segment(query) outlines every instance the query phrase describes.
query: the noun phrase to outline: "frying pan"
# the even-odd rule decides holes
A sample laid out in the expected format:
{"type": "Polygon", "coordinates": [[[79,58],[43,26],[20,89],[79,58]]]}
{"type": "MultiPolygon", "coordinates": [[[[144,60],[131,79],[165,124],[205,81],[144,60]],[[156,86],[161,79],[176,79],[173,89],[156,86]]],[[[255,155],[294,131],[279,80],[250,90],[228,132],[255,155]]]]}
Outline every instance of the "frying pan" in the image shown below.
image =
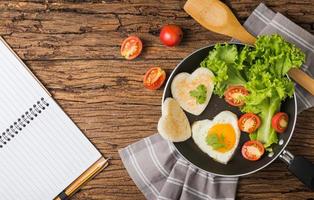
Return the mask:
{"type": "MultiPolygon", "coordinates": [[[[266,153],[260,160],[254,162],[243,159],[241,152],[241,148],[244,143],[249,140],[248,134],[244,133],[241,133],[239,144],[232,159],[225,165],[213,160],[213,159],[201,151],[191,138],[183,142],[173,143],[178,152],[188,161],[193,165],[214,175],[229,177],[237,177],[251,174],[264,168],[270,164],[279,157],[282,160],[288,165],[288,169],[306,185],[311,189],[314,190],[314,165],[309,161],[302,157],[292,155],[289,151],[285,149],[289,142],[293,134],[295,126],[297,114],[297,107],[295,93],[292,98],[288,98],[281,104],[281,111],[287,113],[289,116],[289,124],[287,130],[282,134],[278,134],[279,144],[274,145],[272,156],[266,153]]],[[[214,45],[210,45],[195,51],[180,62],[172,72],[166,84],[163,95],[162,102],[168,97],[172,97],[171,90],[171,84],[174,77],[181,72],[186,72],[191,73],[200,66],[201,61],[207,57],[209,52],[214,48],[214,45]]],[[[223,98],[219,98],[217,95],[213,94],[208,105],[201,115],[196,116],[186,112],[185,113],[191,125],[196,121],[206,119],[213,119],[220,111],[228,110],[240,116],[241,114],[240,110],[236,107],[228,105],[223,98]]],[[[244,45],[239,43],[231,43],[237,45],[238,49],[244,48],[244,45]]]]}

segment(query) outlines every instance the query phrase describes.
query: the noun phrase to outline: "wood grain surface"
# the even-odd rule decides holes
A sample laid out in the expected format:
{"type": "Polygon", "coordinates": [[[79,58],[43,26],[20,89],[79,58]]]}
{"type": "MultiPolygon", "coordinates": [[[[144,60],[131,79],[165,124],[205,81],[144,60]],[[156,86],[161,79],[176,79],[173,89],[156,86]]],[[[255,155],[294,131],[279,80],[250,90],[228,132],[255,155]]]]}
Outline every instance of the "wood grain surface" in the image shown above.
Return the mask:
{"type": "MultiPolygon", "coordinates": [[[[180,60],[196,49],[211,43],[228,41],[229,38],[207,31],[198,24],[185,13],[182,8],[186,1],[166,0],[134,0],[74,1],[47,1],[34,0],[30,1],[0,1],[0,33],[49,90],[53,96],[70,116],[104,155],[113,157],[110,166],[85,186],[74,196],[72,200],[124,200],[145,199],[128,175],[118,155],[117,150],[156,132],[156,125],[161,113],[160,109],[162,90],[150,91],[143,88],[142,81],[143,75],[148,68],[154,66],[159,66],[166,69],[168,75],[180,60]],[[167,48],[160,44],[158,34],[161,26],[168,23],[174,23],[181,26],[184,31],[184,39],[180,46],[173,48],[167,48]],[[129,35],[138,35],[144,41],[144,50],[139,59],[132,61],[126,61],[120,55],[120,45],[123,39],[129,35]]],[[[241,178],[238,186],[237,199],[314,199],[314,193],[305,188],[286,168],[284,164],[278,160],[260,172],[241,178]]],[[[271,1],[263,1],[272,9],[282,13],[314,35],[314,0],[283,0],[271,1]]],[[[295,133],[288,147],[295,155],[302,155],[314,162],[314,108],[301,113],[298,117],[295,133]]],[[[244,21],[261,1],[253,0],[231,1],[225,1],[232,9],[240,20],[244,21]]]]}

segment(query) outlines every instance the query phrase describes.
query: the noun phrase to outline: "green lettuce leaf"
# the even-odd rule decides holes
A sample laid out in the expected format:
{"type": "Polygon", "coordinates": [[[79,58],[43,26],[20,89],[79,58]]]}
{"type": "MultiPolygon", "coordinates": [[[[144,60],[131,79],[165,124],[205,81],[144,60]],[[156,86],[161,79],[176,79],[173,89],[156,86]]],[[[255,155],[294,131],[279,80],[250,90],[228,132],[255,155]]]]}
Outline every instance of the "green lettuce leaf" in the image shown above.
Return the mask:
{"type": "Polygon", "coordinates": [[[267,66],[266,69],[264,67],[263,69],[266,70],[276,77],[281,77],[286,75],[288,71],[292,68],[299,68],[304,61],[305,55],[300,49],[295,47],[296,46],[286,41],[279,35],[276,34],[271,36],[267,35],[259,36],[255,44],[254,50],[249,53],[250,62],[251,66],[258,62],[260,65],[267,66]]]}
{"type": "Polygon", "coordinates": [[[280,110],[281,101],[285,100],[288,97],[292,97],[294,90],[294,83],[285,76],[291,68],[300,67],[305,58],[304,54],[297,48],[293,45],[287,42],[279,35],[274,35],[272,36],[263,36],[259,37],[255,45],[255,49],[253,51],[249,52],[247,61],[249,62],[250,67],[246,74],[248,81],[245,87],[249,90],[249,94],[246,98],[245,105],[240,109],[244,112],[251,112],[259,114],[262,122],[260,127],[256,133],[257,139],[263,143],[265,147],[269,147],[274,143],[278,142],[277,134],[271,125],[271,121],[274,114],[280,110]]]}
{"type": "Polygon", "coordinates": [[[246,67],[244,65],[245,57],[249,51],[247,46],[244,51],[238,52],[236,45],[224,44],[217,44],[211,52],[210,50],[208,57],[203,60],[200,65],[209,69],[215,74],[215,86],[214,93],[220,96],[223,96],[224,92],[229,85],[245,85],[246,81],[241,72],[242,69],[246,67]]]}

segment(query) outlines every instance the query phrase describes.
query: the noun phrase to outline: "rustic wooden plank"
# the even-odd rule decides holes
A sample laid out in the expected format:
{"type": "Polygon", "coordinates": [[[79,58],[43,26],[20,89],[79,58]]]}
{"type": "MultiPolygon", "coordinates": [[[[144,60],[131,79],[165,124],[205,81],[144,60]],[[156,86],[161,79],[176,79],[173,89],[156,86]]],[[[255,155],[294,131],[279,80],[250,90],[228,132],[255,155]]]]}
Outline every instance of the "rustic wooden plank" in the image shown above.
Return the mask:
{"type": "MultiPolygon", "coordinates": [[[[162,89],[157,91],[149,91],[143,88],[142,81],[143,75],[150,66],[161,66],[169,75],[174,67],[186,56],[196,49],[211,43],[226,41],[230,38],[207,31],[199,25],[184,12],[182,8],[185,1],[171,0],[135,0],[71,1],[61,2],[57,0],[49,1],[34,0],[30,1],[14,1],[0,1],[0,32],[12,47],[44,84],[68,114],[99,149],[104,154],[112,157],[111,165],[103,172],[81,189],[72,199],[78,200],[93,199],[145,199],[126,172],[118,154],[117,150],[156,132],[156,124],[160,116],[160,104],[162,96],[162,89]],[[160,44],[158,36],[160,27],[167,23],[175,23],[181,26],[184,32],[183,42],[178,48],[167,48],[160,44]],[[125,37],[132,34],[140,36],[144,43],[144,50],[141,56],[133,61],[125,61],[120,55],[120,44],[125,37]]],[[[259,172],[240,179],[237,195],[237,199],[313,199],[314,193],[308,190],[288,171],[283,163],[278,160],[259,172]]],[[[302,155],[314,162],[314,125],[314,108],[300,113],[294,135],[287,149],[297,155],[302,155]]],[[[310,32],[314,34],[314,5],[312,0],[294,1],[283,0],[273,1],[268,0],[264,2],[274,10],[282,13],[310,32]]],[[[242,22],[246,19],[261,1],[249,0],[240,1],[236,0],[226,1],[242,22]]]]}
{"type": "MultiPolygon", "coordinates": [[[[118,33],[106,33],[108,34],[98,33],[72,34],[46,34],[24,33],[19,33],[8,36],[3,36],[14,49],[21,58],[25,60],[34,60],[83,59],[104,59],[108,60],[122,59],[120,52],[120,45],[125,37],[118,33]]],[[[206,31],[199,32],[198,29],[188,34],[188,30],[185,30],[186,34],[186,37],[183,41],[181,46],[173,48],[166,48],[159,42],[159,37],[150,33],[137,34],[144,41],[145,48],[139,60],[154,59],[174,59],[178,60],[183,58],[194,50],[203,46],[211,44],[215,42],[222,42],[226,40],[226,37],[206,31]],[[196,34],[200,35],[198,39],[192,36],[196,34]]]]}
{"type": "MultiPolygon", "coordinates": [[[[155,92],[144,90],[141,81],[144,73],[148,66],[153,65],[156,61],[145,60],[135,61],[107,61],[99,60],[93,61],[77,60],[75,61],[28,61],[27,63],[30,67],[49,89],[71,117],[104,154],[112,156],[114,160],[108,171],[103,172],[99,182],[92,181],[82,193],[78,193],[78,199],[82,198],[91,193],[95,194],[96,199],[103,194],[109,199],[128,198],[123,195],[133,198],[139,194],[133,191],[135,195],[124,192],[126,186],[115,182],[128,175],[123,172],[123,167],[119,160],[117,150],[141,138],[156,132],[156,123],[160,115],[160,99],[162,94],[161,90],[155,92]],[[109,192],[104,191],[100,189],[104,183],[109,192]],[[117,197],[113,191],[121,191],[117,197]],[[140,110],[140,114],[133,110],[140,110]],[[129,99],[123,98],[126,95],[129,99]],[[117,131],[120,137],[116,136],[117,131]],[[113,112],[105,112],[109,110],[113,112]]],[[[264,192],[267,198],[298,198],[309,197],[313,194],[305,189],[286,169],[283,163],[277,161],[262,171],[250,176],[242,178],[239,186],[238,193],[239,198],[248,199],[255,197],[263,199],[264,192]],[[284,177],[288,185],[282,185],[282,177],[284,177]],[[273,191],[268,188],[270,180],[273,185],[273,191]],[[291,195],[291,188],[294,188],[291,195]]],[[[305,156],[314,162],[314,153],[308,149],[314,148],[313,122],[314,114],[314,109],[300,113],[294,137],[288,147],[294,153],[305,156]]],[[[167,61],[161,60],[157,62],[168,72],[177,64],[178,60],[167,61]]],[[[124,181],[124,184],[132,185],[132,180],[124,181]]]]}
{"type": "MultiPolygon", "coordinates": [[[[160,16],[166,16],[173,20],[182,17],[187,17],[186,13],[182,12],[182,7],[185,2],[171,1],[129,1],[121,3],[117,2],[111,2],[107,3],[104,1],[96,3],[95,2],[67,3],[54,2],[42,4],[41,2],[11,2],[5,1],[0,7],[0,9],[12,11],[22,11],[24,13],[15,18],[20,19],[29,16],[26,15],[35,11],[49,15],[50,12],[57,13],[54,11],[63,12],[66,16],[68,13],[85,14],[101,14],[112,13],[118,17],[125,14],[157,17],[160,16]]],[[[273,9],[286,15],[294,21],[302,26],[306,26],[307,23],[312,23],[314,6],[310,0],[308,1],[297,2],[275,1],[277,2],[269,1],[264,2],[267,4],[273,9]]],[[[258,5],[259,1],[247,1],[241,2],[235,1],[225,2],[235,11],[237,15],[242,21],[247,18],[253,9],[258,5]]],[[[308,27],[312,33],[313,31],[313,27],[308,27]]]]}

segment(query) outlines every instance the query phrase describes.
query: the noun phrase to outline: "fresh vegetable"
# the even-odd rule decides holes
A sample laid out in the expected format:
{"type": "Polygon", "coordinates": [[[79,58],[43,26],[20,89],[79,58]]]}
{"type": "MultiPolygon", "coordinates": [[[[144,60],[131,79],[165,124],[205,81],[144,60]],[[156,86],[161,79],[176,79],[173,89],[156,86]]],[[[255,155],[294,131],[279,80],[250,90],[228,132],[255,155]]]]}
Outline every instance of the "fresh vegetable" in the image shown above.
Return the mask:
{"type": "Polygon", "coordinates": [[[176,25],[166,25],[161,29],[160,34],[160,41],[165,45],[171,47],[178,45],[181,41],[183,36],[183,33],[180,27],[176,25]]]}
{"type": "Polygon", "coordinates": [[[249,135],[250,140],[257,140],[257,133],[255,132],[251,133],[249,135]]]}
{"type": "Polygon", "coordinates": [[[242,50],[238,51],[236,45],[226,44],[217,44],[211,52],[210,50],[208,57],[203,60],[200,65],[209,69],[215,74],[215,84],[214,93],[220,96],[220,97],[224,95],[225,90],[231,85],[244,86],[247,82],[246,78],[243,75],[243,69],[248,67],[243,65],[244,59],[249,51],[249,47],[245,46],[242,50]]]}
{"type": "Polygon", "coordinates": [[[263,144],[261,142],[254,140],[249,141],[245,142],[243,146],[241,151],[244,158],[248,160],[253,161],[259,160],[264,153],[265,151],[263,144]]]}
{"type": "Polygon", "coordinates": [[[275,114],[272,119],[272,126],[275,130],[276,132],[281,133],[282,133],[287,129],[288,125],[289,118],[287,114],[283,112],[279,112],[275,114]]]}
{"type": "Polygon", "coordinates": [[[248,91],[244,88],[246,87],[240,86],[229,86],[225,92],[224,93],[225,101],[229,104],[233,106],[240,106],[244,105],[245,98],[248,94],[248,91]]]}
{"type": "Polygon", "coordinates": [[[261,120],[261,124],[256,133],[256,139],[264,144],[265,147],[269,147],[274,143],[278,142],[277,135],[271,124],[273,115],[280,110],[281,102],[288,97],[292,97],[294,90],[294,83],[286,77],[287,73],[291,68],[299,68],[305,59],[304,53],[293,45],[287,42],[279,35],[266,35],[258,37],[254,47],[250,47],[246,46],[239,50],[236,45],[228,44],[218,44],[201,63],[201,67],[209,68],[215,75],[215,86],[214,93],[220,96],[222,96],[227,88],[231,85],[242,85],[248,90],[249,94],[245,97],[244,104],[241,108],[241,112],[258,114],[261,120]]]}
{"type": "Polygon", "coordinates": [[[246,75],[248,78],[248,82],[246,86],[250,93],[247,97],[242,111],[258,113],[262,122],[261,126],[257,131],[257,140],[263,143],[266,148],[271,146],[274,143],[278,142],[277,134],[271,125],[272,118],[277,111],[278,113],[282,101],[288,97],[292,97],[294,90],[294,85],[292,81],[288,79],[286,75],[289,70],[294,67],[300,67],[304,61],[305,57],[304,53],[293,45],[283,40],[283,38],[278,35],[271,36],[263,36],[258,39],[255,45],[255,49],[249,53],[248,65],[251,66],[246,75]]]}
{"type": "Polygon", "coordinates": [[[164,70],[163,70],[159,67],[152,67],[146,72],[144,78],[143,83],[146,88],[153,90],[155,90],[161,87],[165,80],[166,76],[166,74],[164,70]]]}
{"type": "Polygon", "coordinates": [[[139,56],[142,50],[143,44],[142,46],[142,42],[138,37],[134,36],[129,36],[129,37],[125,39],[122,43],[120,51],[121,55],[128,60],[130,60],[134,59],[139,56]]]}
{"type": "Polygon", "coordinates": [[[223,134],[222,133],[220,137],[219,138],[218,134],[213,133],[211,134],[210,134],[206,137],[207,143],[210,147],[211,145],[213,149],[216,150],[220,148],[226,147],[225,146],[225,144],[224,139],[225,139],[223,134]]]}
{"type": "Polygon", "coordinates": [[[198,104],[202,104],[205,103],[207,95],[207,90],[205,85],[201,84],[199,85],[198,85],[196,89],[189,92],[190,96],[195,97],[196,101],[198,104]]]}
{"type": "Polygon", "coordinates": [[[238,125],[241,131],[249,133],[251,133],[255,132],[260,125],[261,123],[260,118],[256,115],[252,113],[246,113],[240,117],[238,121],[238,125]]]}

